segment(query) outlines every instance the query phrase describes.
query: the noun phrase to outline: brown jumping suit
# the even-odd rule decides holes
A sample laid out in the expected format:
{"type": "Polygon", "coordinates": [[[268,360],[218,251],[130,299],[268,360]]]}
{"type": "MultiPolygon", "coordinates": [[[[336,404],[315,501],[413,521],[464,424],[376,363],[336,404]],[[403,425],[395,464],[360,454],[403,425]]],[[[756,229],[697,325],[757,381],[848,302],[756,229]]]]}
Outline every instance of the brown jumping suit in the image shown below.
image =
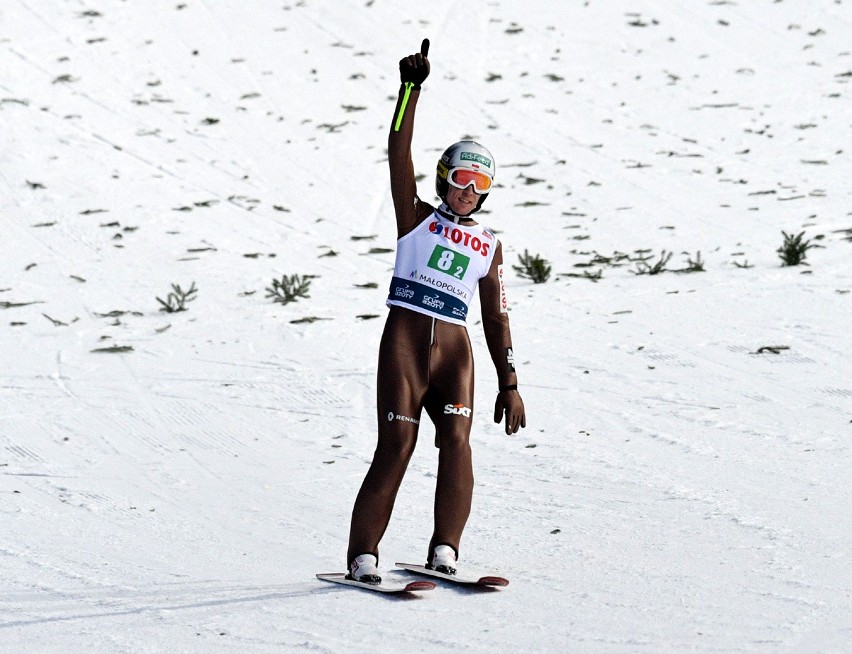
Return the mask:
{"type": "MultiPolygon", "coordinates": [[[[430,559],[434,546],[445,543],[457,550],[470,512],[473,484],[470,438],[474,395],[474,368],[471,347],[466,327],[448,322],[394,305],[389,311],[379,350],[377,399],[378,441],[373,460],[356,499],[352,514],[347,563],[364,552],[378,555],[378,547],[388,525],[397,493],[417,441],[421,413],[424,408],[436,429],[436,444],[440,447],[435,499],[434,530],[428,550],[430,559]]],[[[417,197],[411,150],[415,109],[420,93],[419,87],[411,90],[406,107],[402,87],[394,117],[404,108],[401,124],[391,126],[388,149],[391,184],[399,237],[408,233],[433,212],[434,208],[417,197]]],[[[507,364],[506,351],[512,346],[507,312],[502,311],[498,266],[502,265],[502,250],[498,242],[491,268],[478,284],[484,331],[500,387],[518,384],[513,366],[507,364]]],[[[523,404],[516,390],[498,395],[494,421],[500,422],[505,411],[506,433],[513,433],[525,423],[523,404]]]]}

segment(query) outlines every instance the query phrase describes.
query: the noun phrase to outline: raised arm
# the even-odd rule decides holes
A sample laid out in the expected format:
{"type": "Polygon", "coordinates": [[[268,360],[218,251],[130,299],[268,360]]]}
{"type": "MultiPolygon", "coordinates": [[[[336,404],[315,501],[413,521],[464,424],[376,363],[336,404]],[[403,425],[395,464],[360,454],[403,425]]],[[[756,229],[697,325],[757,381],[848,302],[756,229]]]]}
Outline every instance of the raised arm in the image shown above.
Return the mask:
{"type": "Polygon", "coordinates": [[[499,423],[505,418],[505,434],[513,434],[526,425],[525,407],[517,388],[518,381],[514,363],[514,356],[508,316],[506,295],[502,277],[503,258],[502,246],[498,241],[492,264],[487,275],[479,280],[479,288],[483,327],[487,345],[497,374],[498,386],[498,395],[495,403],[494,422],[499,423]]]}
{"type": "Polygon", "coordinates": [[[396,217],[398,237],[410,232],[418,223],[421,215],[431,211],[430,207],[418,207],[414,168],[411,155],[415,110],[420,93],[421,85],[429,75],[430,65],[428,60],[429,40],[425,38],[421,45],[421,52],[404,57],[399,64],[400,70],[401,86],[388,139],[388,155],[392,195],[396,217]]]}

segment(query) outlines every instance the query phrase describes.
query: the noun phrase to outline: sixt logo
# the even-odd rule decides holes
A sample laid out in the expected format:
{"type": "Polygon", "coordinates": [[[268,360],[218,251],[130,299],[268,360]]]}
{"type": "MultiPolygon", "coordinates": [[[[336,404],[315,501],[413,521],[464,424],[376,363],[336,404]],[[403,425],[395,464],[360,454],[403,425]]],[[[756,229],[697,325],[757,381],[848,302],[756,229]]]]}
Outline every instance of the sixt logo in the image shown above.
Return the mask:
{"type": "Polygon", "coordinates": [[[460,155],[460,160],[465,161],[473,161],[481,164],[490,168],[493,165],[490,159],[482,155],[477,153],[467,152],[462,152],[460,155]]]}
{"type": "Polygon", "coordinates": [[[447,403],[444,408],[444,415],[458,415],[469,418],[471,416],[472,410],[462,404],[453,404],[447,403]]]}

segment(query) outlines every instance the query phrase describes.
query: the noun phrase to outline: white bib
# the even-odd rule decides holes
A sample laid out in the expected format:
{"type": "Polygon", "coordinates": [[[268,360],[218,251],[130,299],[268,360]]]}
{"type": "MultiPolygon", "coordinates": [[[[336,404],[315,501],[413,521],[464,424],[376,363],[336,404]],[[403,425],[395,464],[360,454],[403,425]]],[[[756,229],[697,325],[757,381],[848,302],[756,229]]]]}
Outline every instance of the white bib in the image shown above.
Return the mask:
{"type": "Polygon", "coordinates": [[[403,307],[453,323],[463,325],[478,281],[489,272],[498,241],[492,231],[481,225],[465,226],[457,224],[434,212],[410,232],[398,240],[393,278],[391,282],[387,304],[403,307]]]}

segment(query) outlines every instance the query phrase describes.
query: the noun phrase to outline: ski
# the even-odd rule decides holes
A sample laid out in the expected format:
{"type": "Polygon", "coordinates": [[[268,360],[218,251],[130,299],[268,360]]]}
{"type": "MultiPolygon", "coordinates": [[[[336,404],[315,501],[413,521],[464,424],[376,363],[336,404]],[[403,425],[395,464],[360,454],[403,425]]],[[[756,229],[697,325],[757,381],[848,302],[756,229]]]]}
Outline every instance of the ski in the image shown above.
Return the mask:
{"type": "Polygon", "coordinates": [[[396,566],[405,570],[418,574],[430,576],[454,583],[465,585],[471,585],[487,587],[503,587],[508,586],[509,581],[503,577],[491,575],[479,576],[466,576],[462,574],[451,575],[431,570],[422,565],[412,564],[397,562],[396,566]]]}
{"type": "Polygon", "coordinates": [[[432,590],[436,587],[436,583],[429,581],[415,581],[404,584],[395,584],[384,582],[380,584],[371,584],[349,579],[345,573],[319,573],[315,576],[321,580],[360,588],[371,591],[390,594],[409,593],[432,590]]]}

